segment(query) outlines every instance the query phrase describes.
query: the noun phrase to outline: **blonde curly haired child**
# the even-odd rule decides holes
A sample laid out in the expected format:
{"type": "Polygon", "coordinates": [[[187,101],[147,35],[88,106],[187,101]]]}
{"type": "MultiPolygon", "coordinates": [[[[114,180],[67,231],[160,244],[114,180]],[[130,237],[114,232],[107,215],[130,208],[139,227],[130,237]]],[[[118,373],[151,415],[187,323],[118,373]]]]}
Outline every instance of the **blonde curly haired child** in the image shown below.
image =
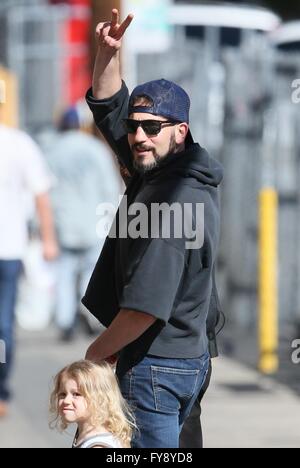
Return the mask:
{"type": "Polygon", "coordinates": [[[73,448],[129,448],[135,424],[133,416],[119,389],[118,383],[112,368],[106,361],[98,364],[86,360],[82,360],[68,365],[59,372],[54,379],[54,389],[50,398],[50,412],[53,416],[49,427],[63,431],[72,423],[77,423],[77,432],[73,444],[73,448]]]}

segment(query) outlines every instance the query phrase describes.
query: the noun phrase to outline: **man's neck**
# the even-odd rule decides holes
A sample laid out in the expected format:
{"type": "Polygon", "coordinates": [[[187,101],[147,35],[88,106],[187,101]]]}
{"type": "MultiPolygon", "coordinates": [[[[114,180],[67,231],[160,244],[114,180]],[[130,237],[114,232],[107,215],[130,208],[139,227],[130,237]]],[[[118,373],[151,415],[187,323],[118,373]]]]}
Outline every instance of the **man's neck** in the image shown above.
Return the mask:
{"type": "Polygon", "coordinates": [[[184,143],[180,145],[178,145],[175,149],[175,150],[173,154],[176,154],[184,151],[185,149],[185,143],[184,143]]]}

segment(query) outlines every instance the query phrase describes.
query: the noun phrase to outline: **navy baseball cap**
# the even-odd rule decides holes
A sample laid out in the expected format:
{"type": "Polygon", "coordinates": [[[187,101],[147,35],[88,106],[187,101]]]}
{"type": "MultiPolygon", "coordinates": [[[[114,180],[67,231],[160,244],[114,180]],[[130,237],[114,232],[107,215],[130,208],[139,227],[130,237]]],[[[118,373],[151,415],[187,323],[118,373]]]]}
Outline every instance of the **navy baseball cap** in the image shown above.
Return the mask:
{"type": "MultiPolygon", "coordinates": [[[[184,122],[189,123],[190,98],[183,88],[182,88],[173,82],[163,79],[159,79],[137,86],[133,91],[129,99],[128,112],[128,116],[133,113],[148,113],[158,116],[162,116],[170,120],[177,122],[184,122]],[[147,97],[152,105],[141,105],[135,106],[134,102],[136,98],[142,96],[147,97]]],[[[191,144],[193,143],[193,139],[189,130],[187,138],[191,144]]]]}

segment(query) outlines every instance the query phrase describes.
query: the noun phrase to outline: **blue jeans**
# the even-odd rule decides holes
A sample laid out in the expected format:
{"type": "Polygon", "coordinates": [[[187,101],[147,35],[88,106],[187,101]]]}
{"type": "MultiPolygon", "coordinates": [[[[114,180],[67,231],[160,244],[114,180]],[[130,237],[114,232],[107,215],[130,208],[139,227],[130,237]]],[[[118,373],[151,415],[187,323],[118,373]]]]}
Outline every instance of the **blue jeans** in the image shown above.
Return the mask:
{"type": "Polygon", "coordinates": [[[15,304],[16,303],[17,285],[18,280],[21,270],[21,260],[0,260],[0,340],[3,340],[5,344],[5,364],[0,364],[0,400],[6,401],[11,396],[8,387],[8,380],[10,373],[13,359],[14,337],[15,304]]]}
{"type": "Polygon", "coordinates": [[[209,366],[209,354],[207,353],[200,357],[193,359],[176,359],[164,358],[148,355],[137,365],[128,371],[120,380],[120,385],[123,396],[129,403],[135,414],[138,430],[132,442],[132,448],[179,448],[179,436],[184,422],[188,416],[205,380],[209,366]]]}
{"type": "Polygon", "coordinates": [[[57,297],[56,314],[55,319],[60,330],[68,330],[73,328],[75,324],[78,307],[80,306],[78,298],[78,289],[81,298],[85,292],[99,254],[99,246],[86,249],[70,249],[62,248],[60,256],[57,263],[57,297]]]}

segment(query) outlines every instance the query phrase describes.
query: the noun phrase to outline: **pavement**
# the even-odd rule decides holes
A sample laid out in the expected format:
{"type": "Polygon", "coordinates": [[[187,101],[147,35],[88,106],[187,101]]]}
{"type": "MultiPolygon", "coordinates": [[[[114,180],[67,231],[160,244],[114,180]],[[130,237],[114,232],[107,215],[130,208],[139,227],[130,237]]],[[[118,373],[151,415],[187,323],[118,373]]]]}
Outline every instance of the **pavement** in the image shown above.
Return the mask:
{"type": "Polygon", "coordinates": [[[269,377],[263,376],[256,371],[232,359],[221,357],[213,361],[213,375],[212,382],[203,401],[203,412],[202,419],[204,431],[204,443],[206,448],[300,448],[300,397],[288,387],[269,377]]]}
{"type": "MultiPolygon", "coordinates": [[[[228,357],[221,357],[213,361],[213,376],[211,384],[203,402],[203,421],[205,448],[300,448],[300,424],[299,397],[289,388],[271,379],[262,376],[254,370],[228,357]]],[[[67,344],[62,343],[58,340],[56,331],[51,328],[37,332],[19,330],[16,363],[12,383],[15,395],[8,416],[0,420],[0,448],[69,448],[72,442],[74,432],[71,428],[66,435],[49,429],[48,406],[49,395],[52,388],[52,379],[56,372],[69,363],[82,357],[91,339],[79,333],[75,341],[67,344]]]]}

